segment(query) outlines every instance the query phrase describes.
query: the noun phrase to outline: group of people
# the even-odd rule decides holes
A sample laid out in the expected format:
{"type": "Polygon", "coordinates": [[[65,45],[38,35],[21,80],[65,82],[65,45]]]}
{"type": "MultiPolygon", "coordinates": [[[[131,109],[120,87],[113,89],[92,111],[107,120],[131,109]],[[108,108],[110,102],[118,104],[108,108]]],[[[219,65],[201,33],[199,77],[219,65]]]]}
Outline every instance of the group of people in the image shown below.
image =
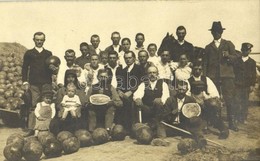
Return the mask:
{"type": "Polygon", "coordinates": [[[99,35],[91,35],[91,45],[85,42],[80,44],[81,56],[76,58],[75,50],[69,49],[65,51],[66,64],[62,64],[58,67],[47,65],[45,60],[53,54],[44,48],[45,34],[41,32],[34,33],[35,47],[25,53],[22,71],[23,82],[26,90],[31,92],[30,116],[26,136],[36,134],[42,130],[49,130],[56,134],[62,130],[75,130],[83,128],[93,132],[99,125],[110,131],[115,124],[122,124],[130,136],[133,124],[138,122],[147,123],[154,131],[156,137],[163,138],[168,137],[168,130],[164,123],[188,130],[200,144],[204,143],[203,131],[207,129],[207,126],[212,125],[219,130],[219,139],[226,139],[229,135],[229,130],[238,131],[237,123],[245,123],[247,118],[249,93],[253,88],[256,81],[256,62],[248,56],[253,45],[249,43],[242,43],[241,54],[237,53],[233,43],[222,38],[223,28],[220,22],[214,22],[210,31],[213,37],[213,41],[197,54],[193,45],[185,40],[186,30],[184,26],[179,26],[176,31],[177,40],[164,39],[159,49],[156,44],[150,43],[146,49],[144,45],[145,37],[143,33],[137,33],[135,39],[136,45],[131,51],[131,41],[128,37],[121,40],[120,32],[113,32],[111,36],[112,44],[104,50],[99,48],[100,39],[99,35]],[[185,104],[198,104],[202,112],[196,116],[188,117],[181,111],[185,104]],[[103,94],[111,99],[108,103],[100,105],[90,102],[90,97],[96,94],[103,94]],[[224,103],[227,110],[228,127],[223,121],[220,113],[224,103]],[[58,69],[58,75],[52,73],[58,69]]]}

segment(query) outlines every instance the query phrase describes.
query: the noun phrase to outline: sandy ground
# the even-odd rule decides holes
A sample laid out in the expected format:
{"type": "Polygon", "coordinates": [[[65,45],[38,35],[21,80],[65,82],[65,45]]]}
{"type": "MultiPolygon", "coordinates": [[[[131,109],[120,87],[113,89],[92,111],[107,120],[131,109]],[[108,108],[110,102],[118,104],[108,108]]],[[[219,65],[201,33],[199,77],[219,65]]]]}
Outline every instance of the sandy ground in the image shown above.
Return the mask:
{"type": "MultiPolygon", "coordinates": [[[[180,137],[170,138],[166,139],[171,142],[170,147],[161,147],[149,145],[140,145],[136,144],[136,141],[126,137],[125,141],[115,142],[111,142],[101,145],[83,148],[79,149],[79,151],[73,154],[67,155],[63,155],[57,158],[47,159],[43,155],[41,160],[56,161],[87,161],[85,160],[94,161],[160,161],[181,160],[178,158],[185,158],[185,156],[180,156],[176,145],[178,144],[180,137]]],[[[259,143],[260,133],[260,127],[259,129],[260,121],[260,110],[259,106],[254,106],[249,109],[250,110],[248,122],[246,125],[240,125],[240,131],[236,132],[230,131],[230,135],[228,139],[224,140],[218,140],[218,136],[213,134],[207,134],[206,138],[213,140],[226,146],[229,150],[236,151],[239,153],[247,151],[251,151],[255,149],[260,147],[259,143]]],[[[0,144],[0,161],[5,160],[5,159],[2,153],[5,145],[6,140],[9,135],[13,133],[22,133],[22,130],[19,128],[10,128],[6,127],[2,124],[0,124],[0,144]]],[[[257,160],[257,158],[250,158],[253,160],[257,160]]],[[[212,146],[212,144],[209,144],[208,147],[212,146]]]]}

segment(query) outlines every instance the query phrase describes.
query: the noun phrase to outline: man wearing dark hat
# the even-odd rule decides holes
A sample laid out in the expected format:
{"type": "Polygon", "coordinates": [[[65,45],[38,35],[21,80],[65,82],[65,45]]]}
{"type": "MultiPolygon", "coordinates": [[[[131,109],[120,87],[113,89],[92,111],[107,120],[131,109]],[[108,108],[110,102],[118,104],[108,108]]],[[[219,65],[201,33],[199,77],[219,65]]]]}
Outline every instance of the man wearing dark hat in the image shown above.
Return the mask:
{"type": "Polygon", "coordinates": [[[233,65],[237,57],[234,44],[230,41],[222,39],[222,35],[224,28],[222,28],[221,22],[220,21],[216,22],[213,22],[212,28],[210,30],[214,40],[209,44],[205,47],[204,68],[204,74],[210,78],[215,84],[218,89],[220,96],[223,96],[227,109],[227,115],[229,123],[229,127],[231,130],[238,131],[235,121],[235,113],[237,109],[235,108],[234,104],[235,92],[234,94],[235,89],[234,80],[235,76],[233,68],[233,65]]]}
{"type": "Polygon", "coordinates": [[[237,118],[239,122],[244,123],[246,122],[248,111],[248,105],[249,93],[252,92],[256,81],[256,63],[253,59],[248,56],[251,51],[251,49],[253,45],[249,43],[243,43],[241,48],[242,56],[242,57],[237,60],[234,66],[235,77],[236,93],[236,103],[238,107],[240,107],[237,114],[237,118]]]}

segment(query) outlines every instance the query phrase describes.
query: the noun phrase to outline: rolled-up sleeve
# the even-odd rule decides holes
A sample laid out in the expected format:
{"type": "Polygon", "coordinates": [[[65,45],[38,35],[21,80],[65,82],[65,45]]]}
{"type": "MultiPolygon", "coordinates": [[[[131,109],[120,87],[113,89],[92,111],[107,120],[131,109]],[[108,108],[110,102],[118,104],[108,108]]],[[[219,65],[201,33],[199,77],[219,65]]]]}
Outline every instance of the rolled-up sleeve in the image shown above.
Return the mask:
{"type": "Polygon", "coordinates": [[[139,98],[140,99],[142,99],[144,95],[145,85],[144,83],[141,83],[138,87],[137,89],[133,95],[133,100],[135,100],[139,98]]]}
{"type": "Polygon", "coordinates": [[[51,105],[52,114],[51,118],[54,118],[56,114],[55,104],[53,102],[51,105]]]}
{"type": "Polygon", "coordinates": [[[163,89],[161,100],[164,105],[166,101],[169,97],[170,95],[169,92],[169,87],[168,86],[164,81],[162,85],[164,86],[162,87],[163,89]]]}

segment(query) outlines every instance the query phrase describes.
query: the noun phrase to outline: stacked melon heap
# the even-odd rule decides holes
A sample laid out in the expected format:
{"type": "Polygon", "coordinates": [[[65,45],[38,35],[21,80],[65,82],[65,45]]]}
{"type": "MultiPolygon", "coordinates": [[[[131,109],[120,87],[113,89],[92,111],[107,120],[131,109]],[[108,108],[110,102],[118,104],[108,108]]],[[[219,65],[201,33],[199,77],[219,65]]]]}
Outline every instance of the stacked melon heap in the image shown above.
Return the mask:
{"type": "Polygon", "coordinates": [[[3,108],[9,110],[18,110],[19,106],[24,102],[20,99],[24,92],[22,88],[22,80],[21,76],[22,68],[22,57],[26,50],[26,48],[16,43],[0,43],[0,108],[3,108]]]}
{"type": "MultiPolygon", "coordinates": [[[[64,154],[70,154],[74,153],[78,151],[80,147],[88,147],[93,145],[97,145],[106,143],[109,141],[110,137],[107,131],[103,128],[96,128],[92,134],[86,130],[82,129],[75,131],[74,134],[68,131],[62,131],[56,136],[50,132],[46,131],[40,132],[37,137],[29,137],[25,138],[19,134],[13,134],[8,137],[3,153],[5,157],[8,161],[20,161],[23,157],[27,161],[35,161],[40,160],[43,153],[45,156],[45,158],[49,158],[58,157],[64,154]]],[[[112,131],[112,140],[116,141],[125,139],[125,133],[123,127],[120,125],[116,125],[112,131]]]]}

